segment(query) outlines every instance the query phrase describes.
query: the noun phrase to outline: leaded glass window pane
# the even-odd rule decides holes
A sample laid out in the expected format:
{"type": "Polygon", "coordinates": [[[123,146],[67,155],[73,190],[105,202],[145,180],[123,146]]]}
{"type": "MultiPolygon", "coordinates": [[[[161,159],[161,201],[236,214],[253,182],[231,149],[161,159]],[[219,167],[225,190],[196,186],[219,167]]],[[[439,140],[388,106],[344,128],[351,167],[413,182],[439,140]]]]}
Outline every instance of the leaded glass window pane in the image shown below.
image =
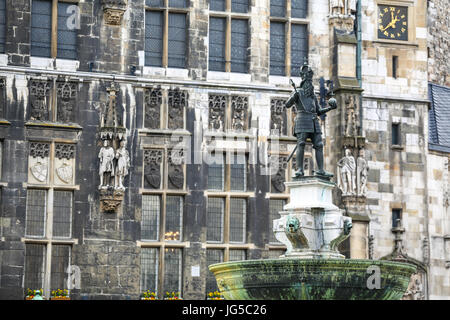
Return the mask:
{"type": "Polygon", "coordinates": [[[169,16],[168,46],[168,67],[185,68],[186,46],[186,14],[181,13],[170,13],[169,16]]]}
{"type": "Polygon", "coordinates": [[[230,165],[230,191],[246,191],[247,187],[246,185],[247,179],[247,173],[246,156],[243,154],[239,154],[237,155],[233,155],[233,161],[230,165]]]}
{"type": "Polygon", "coordinates": [[[31,25],[31,55],[41,57],[51,57],[51,27],[52,21],[51,17],[52,9],[52,1],[44,0],[32,0],[31,25]]]}
{"type": "Polygon", "coordinates": [[[72,208],[72,196],[74,194],[70,191],[55,191],[54,194],[53,220],[53,237],[71,237],[71,230],[72,208]]]}
{"type": "Polygon", "coordinates": [[[141,238],[144,240],[159,240],[160,203],[160,196],[156,195],[142,195],[142,209],[141,232],[141,238]]]}
{"type": "Polygon", "coordinates": [[[163,35],[163,12],[146,11],[145,32],[145,65],[150,66],[162,66],[163,35]]]}
{"type": "Polygon", "coordinates": [[[225,18],[210,17],[209,36],[209,70],[216,71],[225,71],[225,30],[226,22],[225,18]]]}
{"type": "Polygon", "coordinates": [[[73,14],[75,10],[68,10],[68,8],[75,5],[72,3],[68,3],[58,2],[58,17],[57,22],[58,26],[57,37],[57,57],[63,59],[71,59],[75,60],[77,57],[77,29],[72,27],[72,26],[68,21],[73,14]]]}
{"type": "Polygon", "coordinates": [[[269,227],[270,225],[269,234],[270,234],[269,241],[271,243],[280,243],[275,237],[274,233],[273,232],[273,221],[280,218],[281,217],[279,213],[281,211],[282,211],[285,204],[285,200],[274,199],[270,199],[269,202],[269,214],[270,212],[269,219],[269,227]]]}
{"type": "Polygon", "coordinates": [[[187,1],[189,0],[169,0],[169,6],[171,7],[182,8],[186,8],[187,6],[187,1]]]}
{"type": "Polygon", "coordinates": [[[300,69],[308,55],[308,44],[307,25],[301,24],[292,24],[291,31],[291,75],[295,76],[299,76],[300,69]]]}
{"type": "Polygon", "coordinates": [[[248,70],[247,64],[248,34],[248,21],[241,19],[232,19],[231,22],[231,72],[235,72],[246,73],[248,70]]]}
{"type": "Polygon", "coordinates": [[[182,230],[183,208],[183,197],[179,196],[167,196],[166,201],[166,221],[165,240],[169,240],[180,241],[182,238],[182,230]]]}
{"type": "Polygon", "coordinates": [[[176,248],[166,248],[164,255],[164,264],[165,268],[164,275],[164,292],[181,292],[182,265],[182,249],[176,248]]]}
{"type": "Polygon", "coordinates": [[[226,0],[210,0],[210,10],[217,11],[225,11],[226,0]]]}
{"type": "Polygon", "coordinates": [[[246,250],[230,249],[229,252],[229,261],[237,261],[246,260],[246,250]]]}
{"type": "Polygon", "coordinates": [[[26,221],[26,236],[36,236],[45,237],[46,208],[47,196],[47,190],[27,189],[27,198],[26,221]]]}
{"type": "Polygon", "coordinates": [[[26,244],[25,249],[25,271],[24,288],[34,290],[43,288],[43,284],[45,269],[45,258],[46,246],[42,244],[26,244]]]}
{"type": "Polygon", "coordinates": [[[285,75],[285,24],[280,22],[271,22],[270,25],[270,75],[285,75]]]}
{"type": "Polygon", "coordinates": [[[68,276],[67,271],[70,261],[70,249],[71,249],[70,245],[52,245],[51,270],[51,281],[50,290],[63,289],[68,289],[67,284],[68,276]]]}
{"type": "Polygon", "coordinates": [[[232,0],[231,5],[231,10],[232,12],[243,13],[247,13],[249,8],[248,0],[232,0]]]}
{"type": "Polygon", "coordinates": [[[286,5],[286,0],[270,0],[270,16],[283,17],[285,17],[286,5]]]}
{"type": "Polygon", "coordinates": [[[224,241],[223,240],[224,213],[225,203],[225,199],[221,198],[208,198],[207,211],[207,241],[220,242],[224,241]]]}
{"type": "Polygon", "coordinates": [[[224,190],[224,156],[222,155],[218,156],[212,155],[211,157],[211,161],[212,163],[208,165],[208,179],[207,186],[209,190],[220,190],[220,191],[224,190]]]}
{"type": "Polygon", "coordinates": [[[291,0],[291,16],[294,18],[306,18],[307,14],[307,5],[308,1],[306,0],[291,0]]]}
{"type": "Polygon", "coordinates": [[[163,7],[164,5],[164,0],[146,0],[145,3],[147,6],[154,7],[163,7]]]}
{"type": "Polygon", "coordinates": [[[158,280],[157,282],[158,277],[159,257],[159,248],[141,248],[141,290],[144,291],[149,290],[156,293],[158,289],[158,280]]]}
{"type": "Polygon", "coordinates": [[[245,242],[246,224],[246,220],[247,206],[246,199],[234,198],[230,198],[230,233],[229,237],[231,242],[237,242],[241,243],[245,242]]]}
{"type": "MultiPolygon", "coordinates": [[[[223,250],[217,249],[207,249],[206,252],[206,263],[207,267],[212,264],[219,263],[223,262],[223,250]]],[[[206,284],[206,293],[213,292],[218,290],[216,279],[213,273],[207,269],[206,284]]]]}
{"type": "Polygon", "coordinates": [[[6,0],[0,0],[0,53],[4,53],[5,52],[6,32],[6,0]]]}

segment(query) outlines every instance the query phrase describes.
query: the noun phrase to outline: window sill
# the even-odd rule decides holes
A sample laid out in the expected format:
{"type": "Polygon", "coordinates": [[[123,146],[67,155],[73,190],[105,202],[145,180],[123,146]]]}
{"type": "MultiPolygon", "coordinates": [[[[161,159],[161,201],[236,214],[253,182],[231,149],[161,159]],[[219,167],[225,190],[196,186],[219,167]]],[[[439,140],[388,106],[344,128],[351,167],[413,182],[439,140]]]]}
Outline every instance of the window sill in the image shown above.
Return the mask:
{"type": "Polygon", "coordinates": [[[141,135],[151,134],[164,135],[172,135],[174,136],[179,135],[186,136],[190,136],[191,134],[190,132],[184,129],[175,129],[177,130],[171,129],[156,129],[140,128],[142,129],[138,129],[138,134],[141,135]]]}
{"type": "Polygon", "coordinates": [[[36,57],[30,56],[30,67],[32,68],[49,70],[68,71],[76,72],[78,69],[80,64],[78,60],[58,59],[40,57],[36,57]],[[55,68],[54,65],[54,60],[55,62],[55,68]]]}
{"type": "Polygon", "coordinates": [[[162,77],[177,78],[175,79],[189,80],[189,71],[188,69],[176,68],[165,68],[159,67],[143,66],[143,76],[162,77]]]}
{"type": "Polygon", "coordinates": [[[226,72],[212,71],[208,71],[207,74],[207,81],[229,81],[235,83],[251,83],[251,75],[247,73],[226,72]]]}
{"type": "Polygon", "coordinates": [[[0,66],[7,66],[8,64],[8,55],[6,54],[0,54],[0,66]]]}
{"type": "Polygon", "coordinates": [[[269,75],[269,84],[277,86],[277,85],[290,86],[290,79],[292,79],[297,86],[299,86],[301,82],[301,78],[299,77],[293,77],[281,76],[269,75]]]}
{"type": "Polygon", "coordinates": [[[69,123],[67,124],[55,122],[47,121],[34,120],[30,120],[24,124],[27,127],[36,127],[51,128],[55,129],[76,130],[82,130],[82,127],[77,124],[73,123],[69,123]]]}

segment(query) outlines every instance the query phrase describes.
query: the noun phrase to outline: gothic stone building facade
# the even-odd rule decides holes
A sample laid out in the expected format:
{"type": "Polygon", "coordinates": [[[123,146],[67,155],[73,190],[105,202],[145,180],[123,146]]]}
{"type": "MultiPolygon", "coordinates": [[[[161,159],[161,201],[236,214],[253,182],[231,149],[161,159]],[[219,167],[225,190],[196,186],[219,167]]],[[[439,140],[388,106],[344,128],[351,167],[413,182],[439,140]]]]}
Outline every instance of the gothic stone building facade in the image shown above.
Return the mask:
{"type": "MultiPolygon", "coordinates": [[[[340,107],[322,119],[327,170],[337,173],[336,164],[349,148],[357,166],[354,192],[335,191],[335,201],[353,220],[352,236],[341,248],[347,257],[407,261],[419,266],[404,299],[433,299],[450,297],[448,189],[448,149],[442,117],[429,123],[428,79],[442,89],[436,97],[442,102],[448,85],[448,60],[444,60],[448,41],[448,13],[445,1],[405,0],[389,1],[265,0],[1,0],[0,5],[0,140],[1,146],[0,299],[23,299],[25,290],[43,288],[47,298],[54,289],[69,288],[72,299],[138,299],[141,292],[149,289],[163,299],[165,291],[179,292],[184,299],[202,299],[217,287],[207,265],[221,261],[276,258],[286,249],[273,237],[271,222],[290,198],[284,184],[296,168],[287,158],[297,142],[291,131],[295,112],[283,107],[292,90],[289,78],[300,84],[299,69],[306,59],[315,72],[314,81],[321,105],[325,103],[328,93],[334,93],[340,107]],[[433,143],[429,143],[431,131],[435,133],[433,143]]],[[[312,174],[314,150],[308,145],[304,170],[312,174]]]]}

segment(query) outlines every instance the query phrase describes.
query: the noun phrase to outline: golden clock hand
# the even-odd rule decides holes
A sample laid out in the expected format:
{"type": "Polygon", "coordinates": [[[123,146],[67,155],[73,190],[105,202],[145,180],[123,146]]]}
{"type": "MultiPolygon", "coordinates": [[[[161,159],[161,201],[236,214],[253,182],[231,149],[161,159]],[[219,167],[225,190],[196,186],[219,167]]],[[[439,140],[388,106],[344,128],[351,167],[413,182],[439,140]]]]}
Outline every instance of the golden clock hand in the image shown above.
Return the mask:
{"type": "Polygon", "coordinates": [[[392,24],[392,20],[387,26],[382,29],[381,30],[381,31],[385,31],[387,28],[391,27],[393,23],[392,24]]]}

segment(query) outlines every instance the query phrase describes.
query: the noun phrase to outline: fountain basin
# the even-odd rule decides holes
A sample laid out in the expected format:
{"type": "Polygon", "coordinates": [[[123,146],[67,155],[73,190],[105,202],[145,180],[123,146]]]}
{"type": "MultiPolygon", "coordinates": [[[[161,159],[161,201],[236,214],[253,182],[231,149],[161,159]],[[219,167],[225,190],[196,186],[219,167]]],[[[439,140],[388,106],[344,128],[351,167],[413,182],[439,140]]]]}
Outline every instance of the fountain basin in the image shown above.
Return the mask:
{"type": "Polygon", "coordinates": [[[416,267],[410,264],[388,261],[349,259],[313,259],[284,258],[280,259],[249,260],[220,263],[209,266],[210,271],[215,275],[219,289],[226,300],[397,300],[401,299],[407,288],[412,274],[416,271],[416,267]],[[379,273],[379,287],[375,278],[379,273]]]}

